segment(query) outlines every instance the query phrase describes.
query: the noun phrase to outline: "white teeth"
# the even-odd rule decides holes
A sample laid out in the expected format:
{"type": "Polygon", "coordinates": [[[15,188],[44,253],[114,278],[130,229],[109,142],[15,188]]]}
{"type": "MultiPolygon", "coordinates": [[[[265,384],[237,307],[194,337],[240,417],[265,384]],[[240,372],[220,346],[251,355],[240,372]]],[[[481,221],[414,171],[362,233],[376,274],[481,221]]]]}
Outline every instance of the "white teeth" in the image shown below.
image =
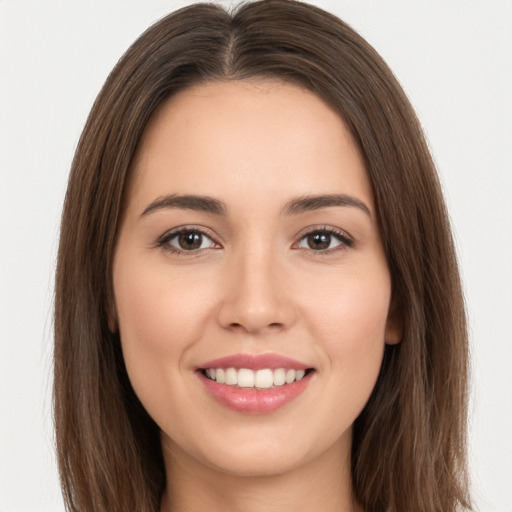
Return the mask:
{"type": "Polygon", "coordinates": [[[285,380],[287,384],[288,384],[292,383],[295,379],[296,375],[296,371],[292,369],[288,369],[286,373],[286,376],[285,380]]]}
{"type": "Polygon", "coordinates": [[[262,389],[266,389],[272,387],[274,383],[273,378],[273,372],[269,369],[264,369],[256,371],[255,382],[255,387],[262,389]]]}
{"type": "Polygon", "coordinates": [[[246,388],[250,388],[254,387],[255,379],[255,375],[253,370],[247,369],[240,369],[238,372],[238,386],[241,387],[246,388]]]}
{"type": "Polygon", "coordinates": [[[273,383],[275,386],[279,386],[285,384],[286,380],[286,374],[285,369],[281,368],[275,370],[273,376],[273,383]]]}
{"type": "Polygon", "coordinates": [[[237,385],[238,383],[238,377],[236,369],[232,368],[228,368],[225,373],[225,383],[229,385],[237,385]]]}
{"type": "Polygon", "coordinates": [[[209,368],[204,371],[206,377],[219,383],[242,388],[250,388],[267,389],[283,385],[302,380],[306,374],[306,370],[285,369],[281,368],[273,370],[271,369],[262,369],[255,371],[244,368],[239,369],[231,368],[224,369],[222,368],[209,368]]]}
{"type": "Polygon", "coordinates": [[[221,368],[215,370],[215,380],[219,383],[225,383],[225,370],[221,368]]]}

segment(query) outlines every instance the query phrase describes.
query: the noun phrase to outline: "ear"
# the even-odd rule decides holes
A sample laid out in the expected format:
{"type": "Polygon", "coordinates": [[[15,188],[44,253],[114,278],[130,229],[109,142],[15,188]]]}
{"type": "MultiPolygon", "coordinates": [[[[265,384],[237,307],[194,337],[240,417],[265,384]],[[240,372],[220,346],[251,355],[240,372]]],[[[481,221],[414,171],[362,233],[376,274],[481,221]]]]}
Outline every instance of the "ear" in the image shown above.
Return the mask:
{"type": "Polygon", "coordinates": [[[109,302],[107,302],[105,306],[105,310],[107,315],[107,321],[109,330],[114,334],[117,330],[118,329],[117,324],[117,315],[115,311],[115,307],[109,302]]]}
{"type": "Polygon", "coordinates": [[[403,333],[403,324],[401,310],[397,302],[394,297],[391,301],[389,309],[388,316],[386,323],[385,334],[385,343],[389,345],[393,345],[397,344],[402,341],[403,333]]]}

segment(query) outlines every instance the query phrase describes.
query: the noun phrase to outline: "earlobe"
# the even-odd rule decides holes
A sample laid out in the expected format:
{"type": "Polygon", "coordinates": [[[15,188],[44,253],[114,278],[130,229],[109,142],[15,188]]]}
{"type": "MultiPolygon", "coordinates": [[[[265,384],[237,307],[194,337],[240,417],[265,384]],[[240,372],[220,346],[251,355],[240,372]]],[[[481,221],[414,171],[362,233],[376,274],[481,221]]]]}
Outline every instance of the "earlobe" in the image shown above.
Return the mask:
{"type": "Polygon", "coordinates": [[[385,343],[388,345],[394,345],[400,343],[402,339],[402,332],[401,325],[397,325],[395,321],[389,319],[386,326],[385,343]]]}
{"type": "Polygon", "coordinates": [[[397,305],[396,301],[393,299],[391,302],[387,319],[385,333],[385,343],[388,345],[394,345],[400,343],[402,339],[403,335],[403,330],[402,319],[400,309],[397,305]]]}
{"type": "Polygon", "coordinates": [[[117,316],[115,313],[115,309],[112,305],[108,303],[105,307],[106,312],[107,316],[107,321],[108,327],[112,334],[116,332],[118,328],[117,323],[117,316]]]}

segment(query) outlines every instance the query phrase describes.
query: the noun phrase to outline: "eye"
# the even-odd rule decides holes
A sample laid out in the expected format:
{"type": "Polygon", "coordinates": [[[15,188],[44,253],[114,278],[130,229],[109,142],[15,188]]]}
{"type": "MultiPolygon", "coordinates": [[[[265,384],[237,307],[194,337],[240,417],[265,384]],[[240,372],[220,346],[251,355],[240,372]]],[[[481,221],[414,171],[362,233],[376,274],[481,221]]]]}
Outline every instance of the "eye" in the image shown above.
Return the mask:
{"type": "Polygon", "coordinates": [[[307,233],[302,237],[297,245],[298,248],[311,250],[320,252],[321,251],[325,252],[338,248],[342,248],[343,246],[350,247],[353,245],[353,241],[346,235],[342,232],[329,228],[331,229],[320,229],[307,233]]]}
{"type": "Polygon", "coordinates": [[[166,234],[157,244],[168,250],[178,253],[183,252],[190,252],[217,247],[217,244],[205,233],[197,229],[186,228],[166,234]]]}

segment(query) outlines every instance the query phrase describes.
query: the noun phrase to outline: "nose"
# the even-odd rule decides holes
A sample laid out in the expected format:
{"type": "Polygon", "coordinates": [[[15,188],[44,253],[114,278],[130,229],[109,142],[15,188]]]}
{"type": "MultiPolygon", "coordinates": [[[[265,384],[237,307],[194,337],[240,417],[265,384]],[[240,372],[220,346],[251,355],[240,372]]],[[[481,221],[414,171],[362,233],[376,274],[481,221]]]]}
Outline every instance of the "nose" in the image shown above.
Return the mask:
{"type": "Polygon", "coordinates": [[[223,286],[224,293],[218,312],[218,322],[224,328],[231,330],[239,330],[254,334],[270,331],[280,331],[288,328],[293,324],[295,316],[290,286],[282,267],[271,255],[264,251],[253,253],[233,255],[223,286]]]}

